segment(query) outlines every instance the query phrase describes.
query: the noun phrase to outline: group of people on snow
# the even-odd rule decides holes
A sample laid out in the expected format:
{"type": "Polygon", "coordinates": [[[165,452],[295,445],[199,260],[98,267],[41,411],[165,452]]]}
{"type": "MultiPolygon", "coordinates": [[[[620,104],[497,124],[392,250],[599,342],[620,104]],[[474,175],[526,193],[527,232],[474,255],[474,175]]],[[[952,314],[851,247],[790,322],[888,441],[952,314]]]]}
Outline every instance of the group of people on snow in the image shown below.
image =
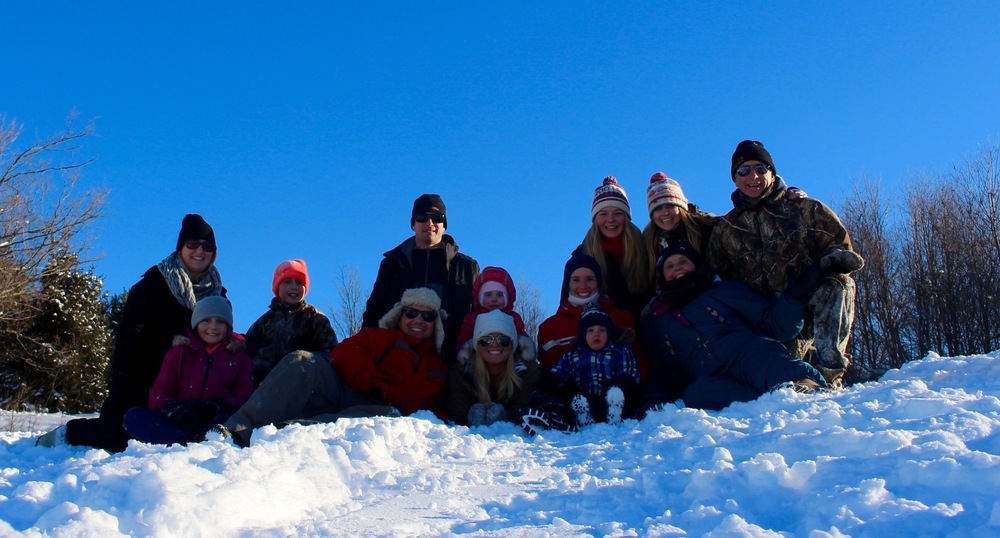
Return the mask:
{"type": "Polygon", "coordinates": [[[214,231],[199,214],[185,215],[174,251],[146,273],[129,291],[112,356],[108,396],[96,419],[75,419],[38,439],[39,445],[72,444],[122,451],[130,439],[163,444],[196,442],[212,436],[247,447],[254,429],[269,424],[328,422],[342,417],[399,416],[429,410],[450,423],[475,426],[511,421],[532,434],[545,430],[575,431],[594,422],[616,423],[674,402],[715,411],[786,385],[804,393],[839,386],[850,361],[846,349],[854,313],[854,282],[849,275],[863,266],[841,221],[827,206],[786,185],[762,143],[745,139],[736,146],[731,163],[733,209],[721,218],[703,212],[687,200],[679,183],[658,171],[647,188],[648,225],[641,232],[633,222],[630,202],[615,178],[608,175],[594,192],[591,227],[565,265],[557,312],[542,322],[533,342],[515,305],[516,289],[507,271],[497,266],[480,267],[448,234],[447,206],[438,194],[424,194],[415,199],[409,222],[413,235],[384,254],[358,333],[339,342],[327,318],[305,300],[310,281],[304,260],[283,261],[273,272],[271,305],[243,336],[233,332],[232,309],[214,263],[217,253],[214,231]]]}

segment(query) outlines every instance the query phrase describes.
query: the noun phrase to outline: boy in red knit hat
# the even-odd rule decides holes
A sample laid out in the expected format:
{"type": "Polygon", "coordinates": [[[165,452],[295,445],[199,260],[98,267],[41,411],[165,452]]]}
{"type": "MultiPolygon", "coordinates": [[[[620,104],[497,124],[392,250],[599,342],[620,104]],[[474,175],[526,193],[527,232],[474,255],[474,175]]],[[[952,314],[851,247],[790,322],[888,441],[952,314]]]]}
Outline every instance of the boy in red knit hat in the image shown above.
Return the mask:
{"type": "Polygon", "coordinates": [[[287,354],[296,351],[314,352],[327,356],[337,343],[337,337],[327,317],[304,299],[309,289],[309,278],[305,262],[299,258],[282,262],[276,267],[272,280],[272,289],[274,296],[267,312],[254,322],[246,334],[247,352],[253,359],[255,383],[259,385],[272,368],[287,354]]]}

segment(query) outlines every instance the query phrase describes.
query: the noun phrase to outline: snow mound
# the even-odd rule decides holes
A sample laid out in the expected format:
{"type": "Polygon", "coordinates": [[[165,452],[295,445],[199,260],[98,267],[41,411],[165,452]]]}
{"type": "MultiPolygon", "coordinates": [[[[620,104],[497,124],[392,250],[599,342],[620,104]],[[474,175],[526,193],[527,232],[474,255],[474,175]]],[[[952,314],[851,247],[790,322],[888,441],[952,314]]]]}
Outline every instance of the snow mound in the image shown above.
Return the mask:
{"type": "Polygon", "coordinates": [[[332,424],[259,429],[247,450],[220,441],[175,448],[132,443],[122,455],[77,447],[34,447],[35,430],[0,433],[0,536],[98,536],[359,535],[389,536],[475,534],[494,536],[560,535],[753,536],[995,536],[1000,534],[1000,397],[1000,353],[950,358],[932,354],[885,375],[881,380],[831,394],[801,395],[787,388],[718,413],[669,406],[639,422],[629,419],[618,425],[596,424],[574,434],[546,433],[530,439],[510,423],[472,429],[446,426],[426,412],[410,418],[350,419],[332,424]]]}

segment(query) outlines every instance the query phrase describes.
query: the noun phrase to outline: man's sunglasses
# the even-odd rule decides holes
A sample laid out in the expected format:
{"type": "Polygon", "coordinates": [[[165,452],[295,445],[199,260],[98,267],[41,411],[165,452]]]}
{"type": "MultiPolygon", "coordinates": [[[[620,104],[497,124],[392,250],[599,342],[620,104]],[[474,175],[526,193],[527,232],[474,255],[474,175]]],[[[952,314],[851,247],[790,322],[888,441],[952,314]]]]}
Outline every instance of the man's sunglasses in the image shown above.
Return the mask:
{"type": "Polygon", "coordinates": [[[421,223],[426,223],[429,219],[434,223],[438,224],[443,223],[445,217],[443,213],[437,212],[432,213],[419,215],[414,218],[415,221],[421,223]]]}
{"type": "Polygon", "coordinates": [[[420,316],[424,321],[429,323],[433,322],[437,319],[438,313],[435,311],[423,311],[408,307],[403,310],[404,316],[408,319],[414,319],[420,316]]]}
{"type": "Polygon", "coordinates": [[[486,335],[478,339],[478,345],[481,347],[487,347],[491,346],[496,341],[500,346],[504,348],[508,347],[512,344],[512,340],[509,336],[503,335],[498,336],[486,335]]]}
{"type": "Polygon", "coordinates": [[[768,165],[760,164],[756,164],[751,167],[750,165],[742,165],[737,168],[736,171],[737,176],[742,177],[748,176],[751,172],[751,170],[762,176],[766,174],[769,169],[768,165]]]}
{"type": "Polygon", "coordinates": [[[196,250],[200,247],[207,253],[211,253],[215,251],[216,247],[215,243],[209,241],[201,240],[189,240],[184,243],[185,247],[192,251],[196,250]]]}

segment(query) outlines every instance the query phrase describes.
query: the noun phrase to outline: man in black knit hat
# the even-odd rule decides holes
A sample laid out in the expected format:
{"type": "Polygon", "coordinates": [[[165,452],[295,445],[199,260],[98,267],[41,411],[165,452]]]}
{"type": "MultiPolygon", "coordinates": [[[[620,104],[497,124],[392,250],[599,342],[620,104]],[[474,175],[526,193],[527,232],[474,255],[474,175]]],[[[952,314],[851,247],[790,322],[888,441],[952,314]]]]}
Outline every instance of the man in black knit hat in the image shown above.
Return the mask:
{"type": "Polygon", "coordinates": [[[840,386],[849,361],[846,351],[854,315],[855,284],[848,274],[863,267],[863,260],[853,250],[848,232],[834,212],[821,202],[808,198],[790,199],[785,181],[778,174],[770,154],[759,141],[745,140],[738,144],[731,161],[731,177],[737,189],[731,195],[734,207],[714,228],[708,251],[708,259],[723,279],[741,281],[766,298],[775,299],[808,267],[821,261],[830,274],[811,297],[805,325],[798,337],[786,344],[793,355],[807,360],[822,373],[831,386],[840,386]]]}
{"type": "Polygon", "coordinates": [[[443,310],[448,314],[444,322],[445,338],[441,353],[443,359],[450,364],[455,361],[456,343],[462,320],[472,307],[472,285],[479,273],[479,266],[476,260],[459,252],[458,245],[451,236],[445,233],[448,224],[445,204],[438,194],[423,194],[414,201],[409,224],[415,234],[390,251],[385,252],[370,296],[367,301],[362,321],[363,327],[377,327],[379,321],[400,299],[406,289],[425,287],[433,290],[441,297],[443,310]]]}

